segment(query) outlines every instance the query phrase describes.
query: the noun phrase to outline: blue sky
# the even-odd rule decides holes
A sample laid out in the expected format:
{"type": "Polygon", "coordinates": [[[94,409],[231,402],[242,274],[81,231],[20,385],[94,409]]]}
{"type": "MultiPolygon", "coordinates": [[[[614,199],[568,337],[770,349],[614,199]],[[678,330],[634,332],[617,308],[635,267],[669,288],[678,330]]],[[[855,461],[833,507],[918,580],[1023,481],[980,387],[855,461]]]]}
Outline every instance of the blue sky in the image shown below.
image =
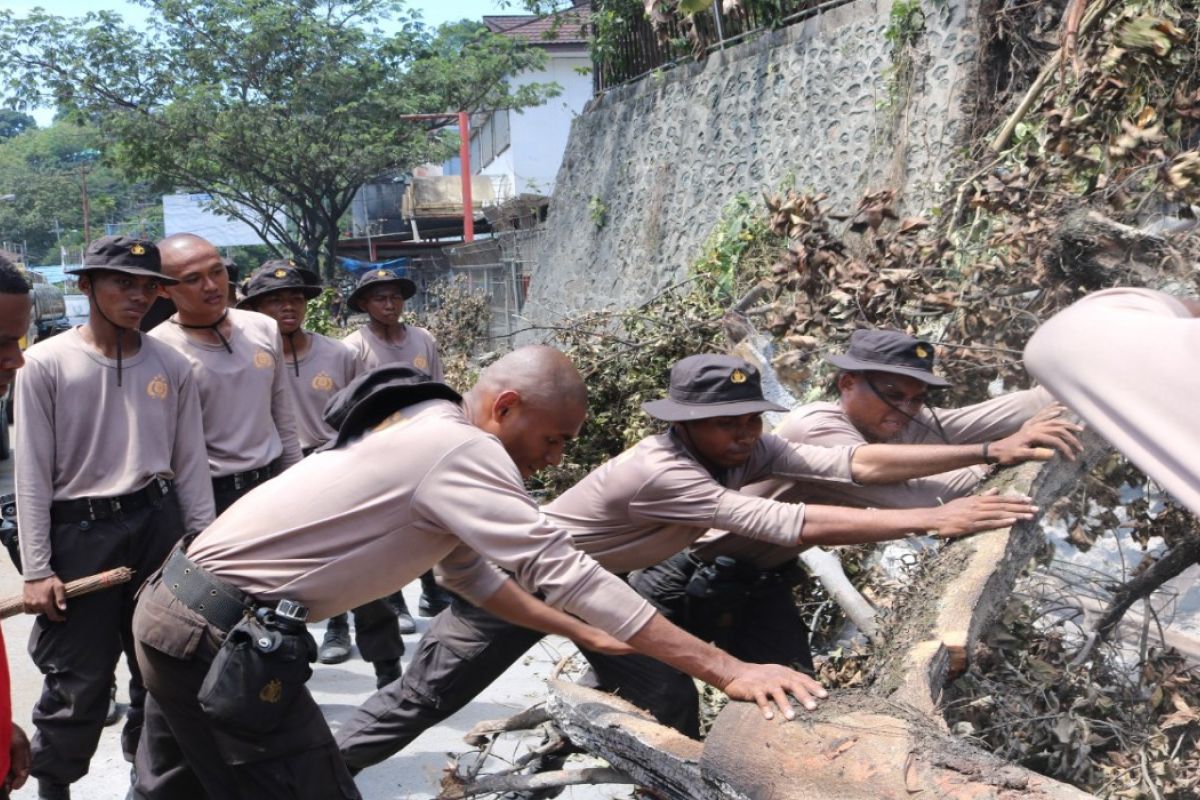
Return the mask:
{"type": "MultiPolygon", "coordinates": [[[[466,18],[477,19],[488,14],[518,14],[523,12],[519,2],[512,0],[506,4],[503,0],[409,0],[407,7],[421,11],[424,22],[430,25],[466,18]]],[[[21,15],[36,7],[46,8],[59,15],[68,16],[80,16],[90,11],[111,10],[118,12],[129,22],[147,19],[147,10],[141,6],[121,0],[0,0],[0,7],[21,15]]],[[[41,126],[48,125],[53,115],[52,109],[36,110],[33,115],[41,126]]]]}

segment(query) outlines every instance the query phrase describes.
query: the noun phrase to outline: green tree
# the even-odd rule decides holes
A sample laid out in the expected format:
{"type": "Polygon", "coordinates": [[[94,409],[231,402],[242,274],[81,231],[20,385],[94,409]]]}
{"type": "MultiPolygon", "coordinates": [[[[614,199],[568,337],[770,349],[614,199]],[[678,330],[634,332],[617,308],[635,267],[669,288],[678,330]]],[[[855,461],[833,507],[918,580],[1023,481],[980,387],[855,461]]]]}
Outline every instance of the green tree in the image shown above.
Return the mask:
{"type": "Polygon", "coordinates": [[[33,117],[27,114],[9,109],[0,109],[0,140],[8,139],[30,129],[37,128],[36,122],[33,117]]]}
{"type": "Polygon", "coordinates": [[[110,166],[105,153],[110,145],[97,129],[59,122],[47,128],[34,128],[0,142],[0,195],[6,198],[0,205],[0,238],[25,243],[31,263],[58,262],[58,246],[77,247],[83,244],[83,193],[86,179],[92,235],[103,233],[104,223],[120,223],[132,220],[134,226],[126,230],[136,230],[138,218],[147,218],[151,227],[161,214],[161,205],[152,186],[126,181],[121,172],[110,166]]]}
{"type": "Polygon", "coordinates": [[[431,30],[397,0],[143,0],[152,10],[150,30],[133,29],[110,11],[67,20],[36,9],[25,18],[0,15],[0,72],[7,80],[11,100],[19,107],[51,102],[67,114],[92,120],[118,143],[111,154],[133,177],[151,178],[211,194],[219,211],[248,222],[284,255],[332,271],[338,224],[358,187],[380,175],[405,171],[422,162],[442,160],[452,152],[458,137],[442,132],[443,122],[402,120],[402,115],[522,107],[542,102],[559,91],[552,83],[509,88],[503,77],[540,65],[545,55],[465,21],[431,30]],[[390,19],[393,33],[380,29],[390,19]]]}

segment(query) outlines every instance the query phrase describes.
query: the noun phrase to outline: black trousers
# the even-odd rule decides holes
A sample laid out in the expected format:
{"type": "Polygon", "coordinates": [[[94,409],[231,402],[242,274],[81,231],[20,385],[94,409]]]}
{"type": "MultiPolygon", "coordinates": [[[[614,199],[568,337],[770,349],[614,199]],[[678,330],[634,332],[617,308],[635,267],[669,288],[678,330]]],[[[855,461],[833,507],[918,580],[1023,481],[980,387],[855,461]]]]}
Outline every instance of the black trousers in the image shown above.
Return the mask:
{"type": "Polygon", "coordinates": [[[133,626],[138,658],[149,694],[146,704],[145,727],[136,760],[137,778],[133,797],[145,800],[356,800],[361,797],[337,751],[331,731],[312,695],[305,688],[288,709],[282,722],[268,734],[249,735],[214,724],[201,710],[196,696],[226,634],[182,604],[156,574],[148,583],[137,605],[133,626]]]}
{"type": "Polygon", "coordinates": [[[184,532],[181,514],[174,492],[148,507],[112,520],[54,524],[51,529],[51,566],[63,583],[124,565],[134,570],[134,581],[68,600],[65,622],[54,622],[40,614],[35,620],[29,643],[30,655],[45,677],[42,694],[33,708],[32,777],[60,784],[72,784],[85,774],[98,744],[108,707],[110,689],[118,659],[125,652],[130,671],[130,705],[122,735],[122,748],[127,760],[133,761],[142,727],[145,691],[134,653],[131,624],[137,590],[146,577],[156,571],[184,532]]]}
{"type": "Polygon", "coordinates": [[[782,664],[813,674],[813,662],[808,642],[809,630],[800,615],[794,596],[794,588],[804,577],[799,567],[790,566],[776,570],[759,570],[740,566],[733,590],[705,599],[689,598],[685,589],[699,565],[686,552],[649,568],[630,573],[629,584],[653,604],[667,619],[701,639],[711,642],[737,658],[751,663],[782,664]]]}
{"type": "MultiPolygon", "coordinates": [[[[405,646],[400,633],[398,618],[391,606],[384,600],[376,600],[351,610],[354,615],[354,638],[362,658],[369,662],[391,661],[400,658],[405,652],[405,646]]],[[[348,613],[343,613],[330,618],[329,625],[348,623],[348,613]]]]}
{"type": "MultiPolygon", "coordinates": [[[[339,730],[336,739],[348,766],[357,771],[387,759],[429,728],[461,709],[525,654],[544,634],[508,623],[483,610],[458,600],[434,618],[402,678],[374,693],[339,730]]],[[[644,655],[610,656],[584,651],[602,688],[616,691],[629,701],[651,712],[659,721],[692,736],[698,736],[698,701],[692,678],[644,655]]]]}

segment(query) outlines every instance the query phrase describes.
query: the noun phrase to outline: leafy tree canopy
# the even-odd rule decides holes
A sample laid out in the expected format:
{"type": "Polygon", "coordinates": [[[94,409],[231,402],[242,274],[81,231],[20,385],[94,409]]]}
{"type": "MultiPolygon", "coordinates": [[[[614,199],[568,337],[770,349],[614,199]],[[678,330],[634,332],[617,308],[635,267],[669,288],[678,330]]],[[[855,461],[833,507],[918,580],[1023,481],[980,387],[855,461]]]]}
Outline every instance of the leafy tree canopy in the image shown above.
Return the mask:
{"type": "Polygon", "coordinates": [[[0,109],[0,140],[10,138],[30,129],[37,128],[36,122],[33,117],[27,114],[9,109],[0,109]]]}
{"type": "Polygon", "coordinates": [[[56,263],[59,259],[58,246],[74,249],[83,244],[83,180],[87,181],[93,237],[103,233],[105,223],[118,223],[145,217],[150,228],[160,229],[161,205],[152,185],[127,181],[121,172],[111,166],[105,156],[106,138],[95,128],[60,122],[46,128],[33,128],[0,142],[0,195],[6,198],[0,205],[0,238],[25,244],[30,262],[35,264],[56,263]]]}
{"type": "Polygon", "coordinates": [[[52,103],[73,118],[90,120],[112,140],[111,156],[131,175],[210,193],[221,211],[250,223],[289,257],[331,270],[339,224],[358,186],[377,177],[448,157],[457,141],[435,122],[403,121],[400,115],[524,107],[542,102],[559,91],[554,83],[508,87],[503,77],[540,66],[545,55],[465,21],[431,30],[397,0],[141,0],[152,12],[149,30],[131,27],[110,11],[67,19],[36,10],[23,18],[0,14],[0,70],[15,108],[52,103]]]}

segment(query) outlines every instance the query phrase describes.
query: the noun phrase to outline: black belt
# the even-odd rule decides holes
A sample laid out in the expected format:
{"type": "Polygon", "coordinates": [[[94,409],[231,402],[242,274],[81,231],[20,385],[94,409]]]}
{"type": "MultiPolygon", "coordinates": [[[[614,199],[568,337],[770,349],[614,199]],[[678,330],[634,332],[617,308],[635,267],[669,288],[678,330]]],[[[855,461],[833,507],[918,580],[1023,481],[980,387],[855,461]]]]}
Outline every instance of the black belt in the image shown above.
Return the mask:
{"type": "Polygon", "coordinates": [[[162,581],[177,599],[190,609],[221,630],[228,631],[242,619],[244,615],[253,611],[258,604],[253,597],[241,591],[231,584],[214,576],[188,558],[182,545],[173,550],[162,569],[162,581]]]}
{"type": "MultiPolygon", "coordinates": [[[[735,562],[733,569],[733,576],[742,583],[752,584],[759,581],[779,579],[786,579],[794,584],[802,581],[805,576],[804,570],[793,560],[774,567],[759,567],[750,562],[730,558],[735,562]]],[[[710,561],[700,558],[692,550],[686,550],[674,558],[681,559],[694,568],[700,568],[714,565],[714,561],[710,561]]]]}
{"type": "Polygon", "coordinates": [[[52,523],[73,523],[111,519],[140,510],[151,505],[169,494],[173,488],[173,481],[162,478],[156,478],[143,488],[125,495],[112,498],[83,498],[72,500],[58,501],[51,504],[50,513],[52,523]]]}
{"type": "Polygon", "coordinates": [[[249,490],[280,474],[282,470],[280,459],[277,459],[266,466],[238,473],[212,478],[212,482],[214,493],[249,490]]]}

